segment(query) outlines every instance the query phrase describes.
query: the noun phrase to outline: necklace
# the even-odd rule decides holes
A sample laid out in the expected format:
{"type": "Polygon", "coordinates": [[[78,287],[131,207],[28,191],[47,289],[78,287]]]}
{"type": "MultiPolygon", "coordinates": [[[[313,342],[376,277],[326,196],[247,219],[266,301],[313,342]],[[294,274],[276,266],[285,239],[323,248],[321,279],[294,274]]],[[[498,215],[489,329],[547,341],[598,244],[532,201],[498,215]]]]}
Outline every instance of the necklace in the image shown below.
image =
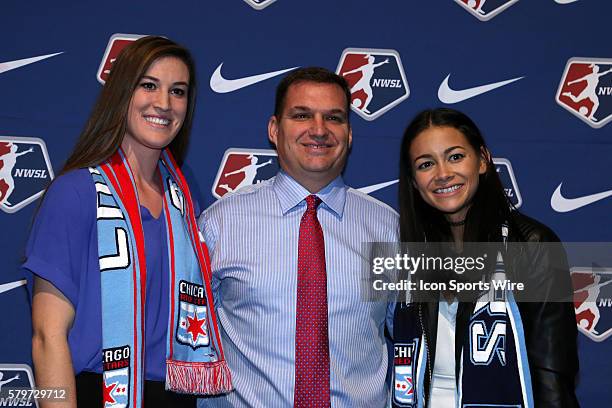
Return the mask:
{"type": "Polygon", "coordinates": [[[452,221],[448,221],[448,224],[453,227],[461,226],[465,224],[466,220],[467,219],[465,219],[458,221],[454,222],[452,221]]]}

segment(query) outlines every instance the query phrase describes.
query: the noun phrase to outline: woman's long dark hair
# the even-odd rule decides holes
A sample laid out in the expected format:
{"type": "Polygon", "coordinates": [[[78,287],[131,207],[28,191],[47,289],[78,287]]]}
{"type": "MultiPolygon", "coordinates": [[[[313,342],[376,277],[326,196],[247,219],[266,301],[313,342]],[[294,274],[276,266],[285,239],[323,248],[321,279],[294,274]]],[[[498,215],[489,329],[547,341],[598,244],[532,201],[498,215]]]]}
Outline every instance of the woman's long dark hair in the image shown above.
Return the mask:
{"type": "MultiPolygon", "coordinates": [[[[402,242],[442,242],[453,241],[450,227],[442,212],[432,207],[423,200],[414,186],[414,177],[413,166],[410,159],[410,148],[414,139],[425,130],[432,127],[450,127],[460,131],[477,154],[488,151],[484,138],[475,123],[466,115],[456,110],[445,108],[437,108],[423,111],[412,120],[404,132],[400,155],[399,198],[400,220],[400,233],[402,242]]],[[[479,176],[479,185],[467,214],[464,230],[464,242],[500,242],[501,224],[509,221],[510,213],[513,208],[506,195],[489,153],[484,156],[487,166],[485,173],[479,176]]]]}
{"type": "Polygon", "coordinates": [[[188,143],[195,106],[196,86],[195,64],[189,51],[185,48],[166,38],[154,36],[148,36],[137,40],[125,47],[114,62],[107,81],[102,89],[91,114],[71,154],[59,174],[75,169],[99,165],[115,153],[120,146],[127,128],[127,115],[132,96],[141,79],[153,62],[163,57],[175,57],[184,62],[189,71],[188,107],[183,124],[177,135],[168,147],[180,166],[183,162],[188,143]]]}

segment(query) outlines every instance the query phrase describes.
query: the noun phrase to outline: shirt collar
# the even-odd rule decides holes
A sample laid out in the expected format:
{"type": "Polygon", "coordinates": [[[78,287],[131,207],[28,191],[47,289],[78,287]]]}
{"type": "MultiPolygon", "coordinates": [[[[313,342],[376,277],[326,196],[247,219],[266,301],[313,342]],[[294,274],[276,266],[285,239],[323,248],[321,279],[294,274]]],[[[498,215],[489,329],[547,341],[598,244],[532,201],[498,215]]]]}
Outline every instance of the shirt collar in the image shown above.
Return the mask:
{"type": "MultiPolygon", "coordinates": [[[[276,176],[273,183],[273,189],[276,194],[280,204],[283,216],[288,212],[305,204],[304,199],[311,193],[285,172],[281,170],[276,176]]],[[[322,208],[326,208],[336,215],[337,217],[342,218],[346,197],[346,192],[347,188],[341,176],[339,176],[318,192],[316,194],[322,201],[322,208]]]]}

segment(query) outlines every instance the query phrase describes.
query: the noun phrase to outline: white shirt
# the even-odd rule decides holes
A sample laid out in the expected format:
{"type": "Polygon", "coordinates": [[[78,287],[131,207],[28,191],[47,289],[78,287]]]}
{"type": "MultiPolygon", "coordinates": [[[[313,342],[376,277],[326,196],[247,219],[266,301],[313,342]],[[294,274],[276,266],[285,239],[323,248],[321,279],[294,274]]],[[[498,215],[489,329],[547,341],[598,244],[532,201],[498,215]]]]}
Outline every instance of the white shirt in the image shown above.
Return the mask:
{"type": "Polygon", "coordinates": [[[442,298],[439,303],[435,358],[433,373],[431,400],[431,408],[452,408],[456,406],[456,389],[455,366],[455,341],[456,319],[458,303],[456,299],[450,304],[442,298]]]}

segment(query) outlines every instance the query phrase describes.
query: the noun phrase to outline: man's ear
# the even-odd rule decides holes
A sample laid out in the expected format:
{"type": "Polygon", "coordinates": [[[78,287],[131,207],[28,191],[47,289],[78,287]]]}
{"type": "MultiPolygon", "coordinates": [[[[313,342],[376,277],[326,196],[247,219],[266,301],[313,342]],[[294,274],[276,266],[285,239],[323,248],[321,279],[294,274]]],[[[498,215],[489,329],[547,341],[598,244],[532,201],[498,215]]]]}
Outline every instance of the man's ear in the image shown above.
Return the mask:
{"type": "Polygon", "coordinates": [[[278,128],[279,124],[277,119],[275,115],[272,115],[269,120],[268,127],[268,137],[270,142],[276,146],[277,144],[278,128]]]}

